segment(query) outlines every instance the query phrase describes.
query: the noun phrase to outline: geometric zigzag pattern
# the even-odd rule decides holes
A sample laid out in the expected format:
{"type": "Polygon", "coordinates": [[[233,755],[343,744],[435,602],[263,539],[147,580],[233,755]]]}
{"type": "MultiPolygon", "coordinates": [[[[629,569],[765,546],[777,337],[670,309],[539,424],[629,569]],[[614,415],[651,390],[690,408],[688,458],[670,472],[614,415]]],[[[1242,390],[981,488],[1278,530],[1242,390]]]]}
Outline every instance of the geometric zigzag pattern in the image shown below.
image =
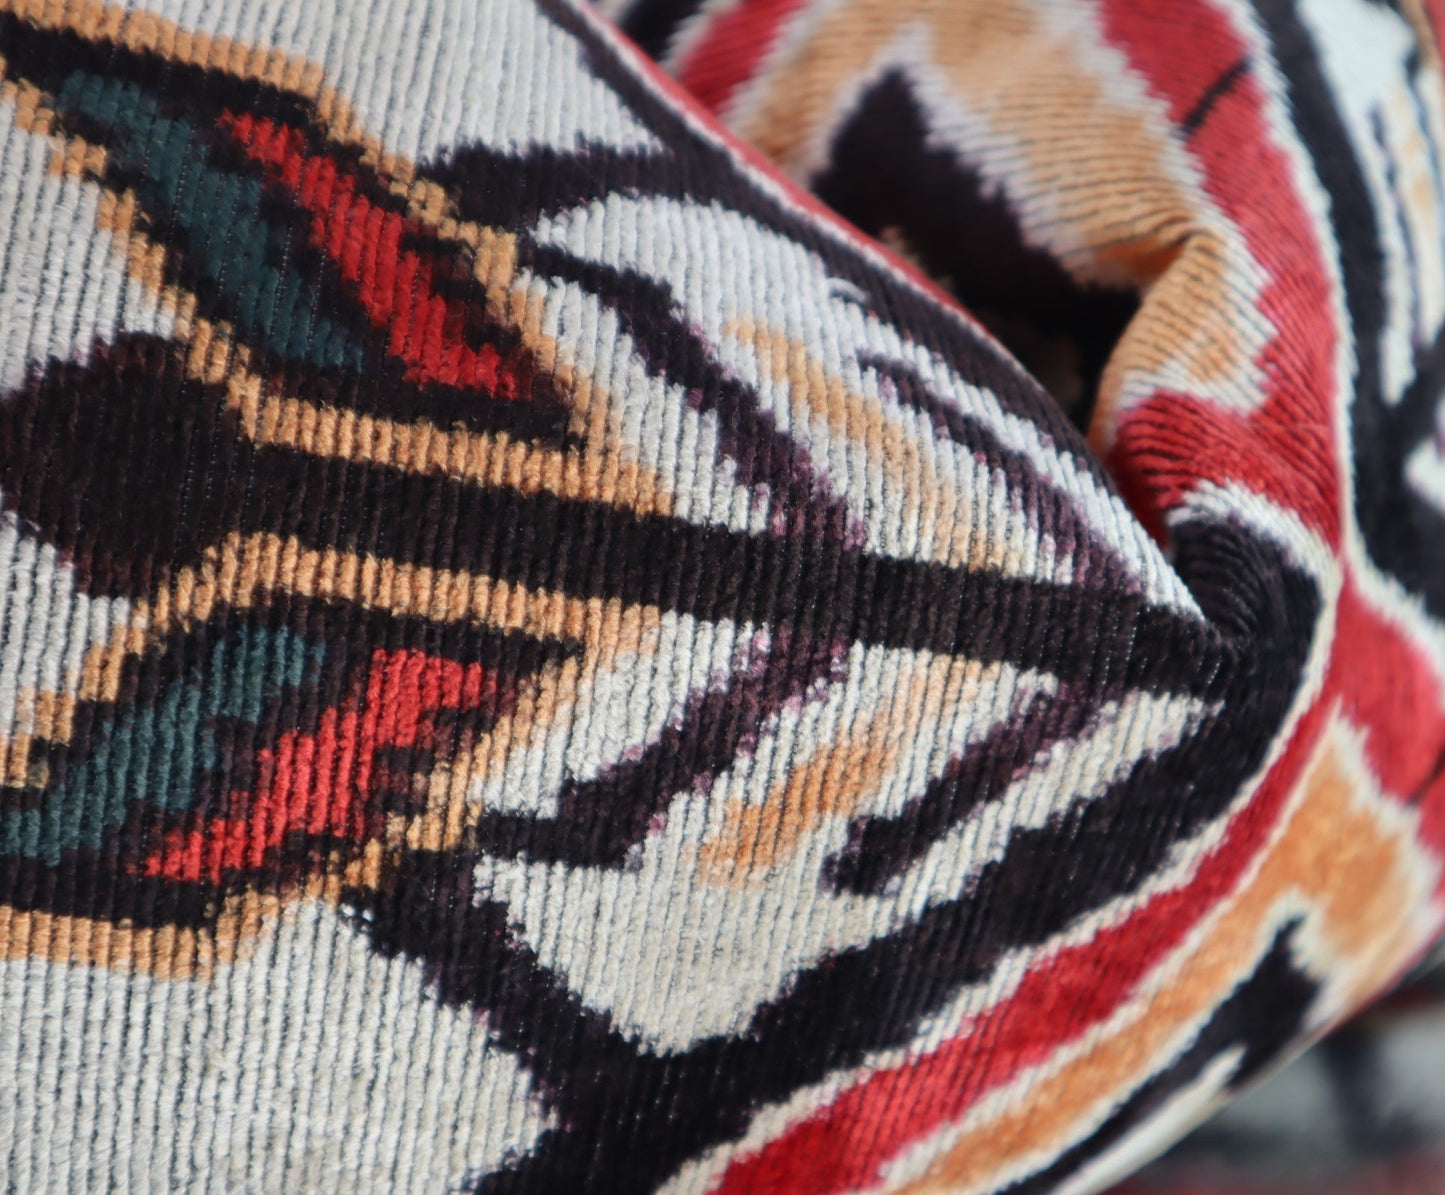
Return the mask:
{"type": "Polygon", "coordinates": [[[0,1043],[0,1168],[13,1190],[921,1193],[1094,1191],[1400,974],[1440,931],[1445,884],[1445,108],[1437,11],[1424,0],[1011,0],[977,3],[639,0],[610,14],[687,89],[666,80],[607,22],[565,0],[0,1],[0,1043]]]}

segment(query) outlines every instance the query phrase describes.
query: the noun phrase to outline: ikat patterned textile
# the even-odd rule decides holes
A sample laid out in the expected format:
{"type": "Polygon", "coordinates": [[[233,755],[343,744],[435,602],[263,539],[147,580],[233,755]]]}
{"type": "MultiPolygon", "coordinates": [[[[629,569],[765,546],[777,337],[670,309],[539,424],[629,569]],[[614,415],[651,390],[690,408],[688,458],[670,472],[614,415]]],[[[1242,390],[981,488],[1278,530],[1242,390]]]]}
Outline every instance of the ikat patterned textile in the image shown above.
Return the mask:
{"type": "Polygon", "coordinates": [[[1445,918],[1445,109],[1439,0],[644,0],[610,15],[681,80],[673,83],[604,17],[562,0],[0,0],[0,1186],[9,1192],[477,1192],[486,1195],[803,1195],[1096,1191],[1161,1149],[1255,1075],[1363,1004],[1417,960],[1445,918]]]}

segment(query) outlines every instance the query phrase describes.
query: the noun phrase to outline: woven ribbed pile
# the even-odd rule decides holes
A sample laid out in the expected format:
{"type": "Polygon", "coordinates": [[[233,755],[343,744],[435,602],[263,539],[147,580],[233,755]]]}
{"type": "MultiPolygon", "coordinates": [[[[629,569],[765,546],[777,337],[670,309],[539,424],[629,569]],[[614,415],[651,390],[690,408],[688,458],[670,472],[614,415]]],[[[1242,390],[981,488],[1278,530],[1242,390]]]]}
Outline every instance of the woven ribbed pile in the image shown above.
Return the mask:
{"type": "Polygon", "coordinates": [[[1445,912],[1445,116],[1440,0],[639,0],[596,14],[560,0],[0,0],[0,1189],[10,1192],[477,1192],[481,1195],[809,1195],[1096,1191],[1172,1141],[1218,1102],[1389,985],[1438,935],[1445,912]]]}

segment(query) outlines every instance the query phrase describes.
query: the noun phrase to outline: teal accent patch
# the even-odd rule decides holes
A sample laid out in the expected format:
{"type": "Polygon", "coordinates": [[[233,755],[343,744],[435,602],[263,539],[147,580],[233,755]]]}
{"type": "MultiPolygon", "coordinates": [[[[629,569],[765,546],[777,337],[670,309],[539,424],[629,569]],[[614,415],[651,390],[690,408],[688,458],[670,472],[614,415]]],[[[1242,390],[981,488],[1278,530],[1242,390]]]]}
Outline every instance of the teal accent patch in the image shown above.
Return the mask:
{"type": "Polygon", "coordinates": [[[315,285],[284,264],[291,230],[267,218],[261,209],[264,189],[260,178],[216,167],[202,131],[188,120],[163,116],[156,101],[139,86],[78,71],[69,76],[56,95],[61,114],[101,127],[111,139],[108,146],[117,169],[136,186],[138,200],[156,224],[172,224],[184,233],[186,259],[227,298],[237,330],[275,353],[317,365],[361,368],[363,351],[344,325],[320,315],[323,304],[315,285]]]}
{"type": "Polygon", "coordinates": [[[267,702],[316,678],[326,648],[289,630],[242,627],[217,642],[179,679],[168,683],[151,704],[116,708],[97,721],[85,760],[72,763],[36,808],[0,813],[0,856],[21,856],[57,866],[66,851],[100,849],[107,833],[123,824],[135,806],[142,804],[170,813],[191,807],[202,778],[219,767],[218,720],[258,724],[267,702]]]}

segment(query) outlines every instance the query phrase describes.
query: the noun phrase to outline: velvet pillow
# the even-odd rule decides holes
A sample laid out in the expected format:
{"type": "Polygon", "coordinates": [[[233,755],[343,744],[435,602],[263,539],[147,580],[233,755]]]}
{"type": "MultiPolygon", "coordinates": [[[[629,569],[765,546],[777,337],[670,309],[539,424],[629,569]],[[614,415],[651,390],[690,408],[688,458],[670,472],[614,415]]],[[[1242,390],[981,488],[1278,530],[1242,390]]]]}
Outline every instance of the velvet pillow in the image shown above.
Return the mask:
{"type": "Polygon", "coordinates": [[[7,1190],[784,1195],[1096,1191],[1393,980],[1439,931],[1445,842],[1445,109],[1436,0],[733,0],[644,0],[609,11],[681,80],[669,83],[606,19],[558,0],[0,0],[0,1170],[7,1190]]]}

